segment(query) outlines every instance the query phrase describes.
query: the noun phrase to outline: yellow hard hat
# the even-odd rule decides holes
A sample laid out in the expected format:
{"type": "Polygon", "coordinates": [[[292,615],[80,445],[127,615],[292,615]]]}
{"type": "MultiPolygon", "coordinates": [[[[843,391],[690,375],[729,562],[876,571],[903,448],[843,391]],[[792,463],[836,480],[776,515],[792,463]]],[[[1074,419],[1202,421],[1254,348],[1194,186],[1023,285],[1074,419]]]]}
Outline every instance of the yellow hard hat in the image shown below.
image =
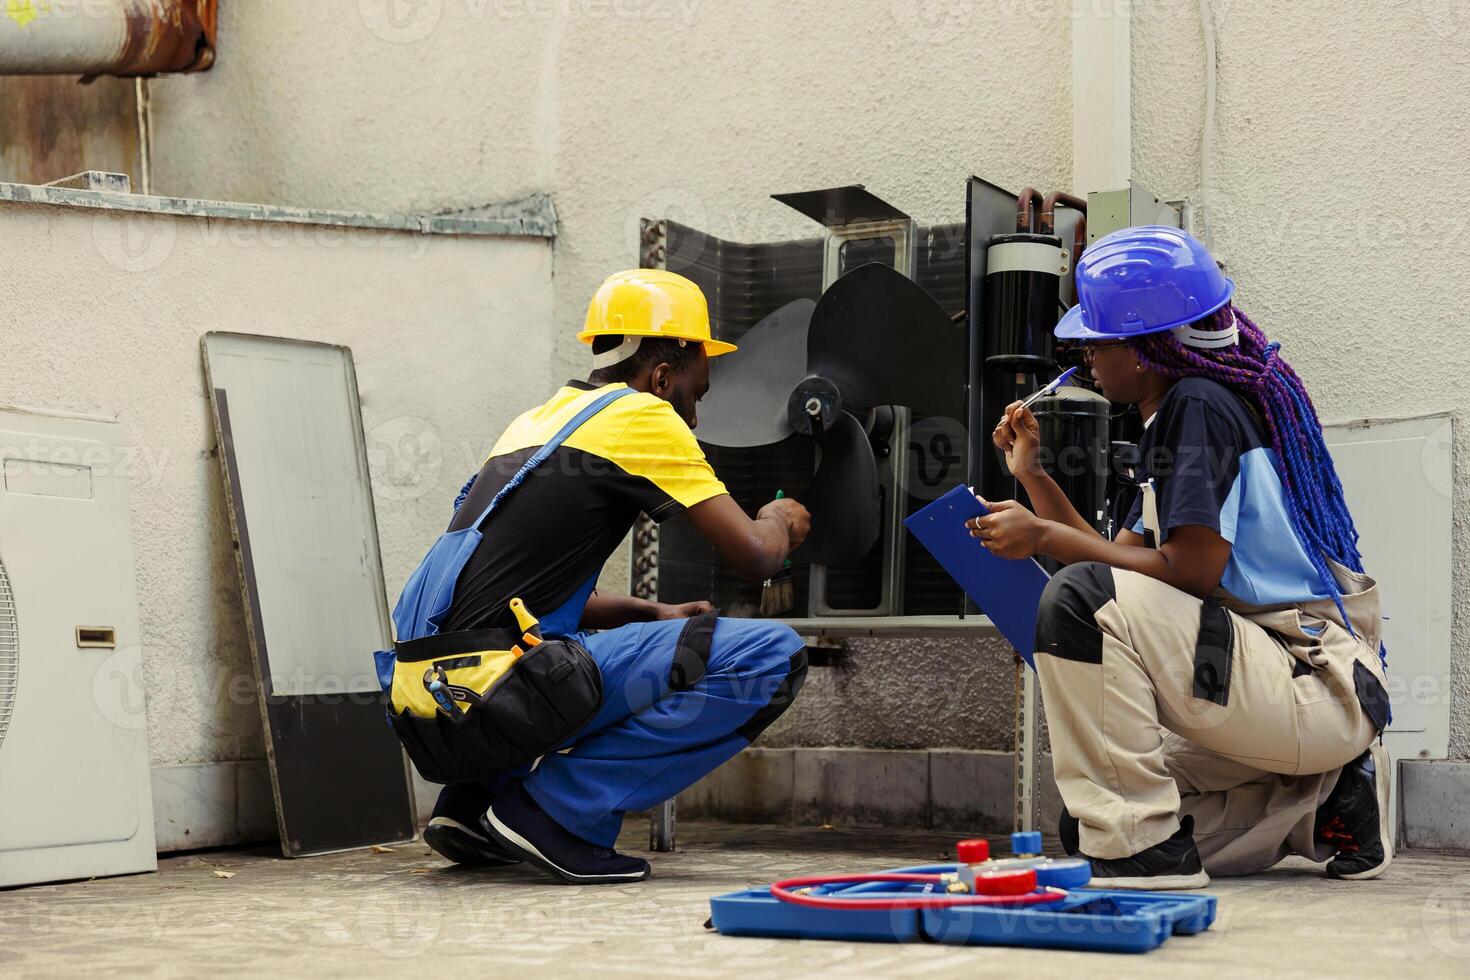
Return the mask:
{"type": "Polygon", "coordinates": [[[576,338],[590,345],[596,337],[613,335],[662,338],[702,343],[707,356],[712,357],[736,351],[736,345],[712,339],[706,299],[698,285],[683,276],[663,270],[637,269],[617,273],[607,278],[597,290],[589,305],[584,328],[576,338]]]}

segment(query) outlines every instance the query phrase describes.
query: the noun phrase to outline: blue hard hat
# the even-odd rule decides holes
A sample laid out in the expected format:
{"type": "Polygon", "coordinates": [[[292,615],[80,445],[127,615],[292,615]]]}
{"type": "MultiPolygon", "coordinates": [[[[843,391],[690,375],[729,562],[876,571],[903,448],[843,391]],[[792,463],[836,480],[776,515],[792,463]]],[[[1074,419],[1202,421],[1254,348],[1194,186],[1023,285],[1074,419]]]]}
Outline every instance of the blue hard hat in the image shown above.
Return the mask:
{"type": "Polygon", "coordinates": [[[1104,236],[1085,250],[1077,264],[1076,281],[1078,303],[1066,312],[1054,330],[1057,338],[1086,340],[1123,338],[1159,332],[1186,325],[1218,310],[1229,302],[1234,292],[1234,281],[1225,276],[1204,245],[1184,230],[1156,225],[1125,228],[1104,236]]]}

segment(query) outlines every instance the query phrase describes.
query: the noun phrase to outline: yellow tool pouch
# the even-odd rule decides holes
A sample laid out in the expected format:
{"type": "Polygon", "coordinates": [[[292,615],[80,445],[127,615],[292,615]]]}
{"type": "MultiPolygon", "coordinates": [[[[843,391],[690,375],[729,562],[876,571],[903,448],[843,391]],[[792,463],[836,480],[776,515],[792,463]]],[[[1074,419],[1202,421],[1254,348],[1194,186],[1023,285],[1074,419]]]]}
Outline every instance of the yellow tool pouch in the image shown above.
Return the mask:
{"type": "Polygon", "coordinates": [[[571,738],[594,717],[601,704],[601,674],[588,652],[573,639],[550,639],[528,644],[519,629],[484,629],[437,634],[395,644],[392,679],[384,692],[391,723],[420,774],[430,782],[451,783],[481,778],[525,765],[571,738]]]}

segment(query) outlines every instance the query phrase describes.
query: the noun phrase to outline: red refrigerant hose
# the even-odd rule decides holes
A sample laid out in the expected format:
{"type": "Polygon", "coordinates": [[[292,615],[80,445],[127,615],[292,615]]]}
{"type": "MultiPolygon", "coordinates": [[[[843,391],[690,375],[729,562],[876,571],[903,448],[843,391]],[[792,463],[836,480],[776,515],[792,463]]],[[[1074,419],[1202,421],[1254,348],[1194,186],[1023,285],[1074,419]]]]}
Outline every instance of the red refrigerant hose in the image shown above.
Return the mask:
{"type": "Polygon", "coordinates": [[[1057,902],[1067,897],[1067,891],[1050,887],[1037,890],[1034,872],[1028,870],[1001,875],[988,876],[988,887],[996,890],[990,894],[927,894],[901,897],[841,898],[804,894],[793,890],[827,885],[881,882],[942,884],[941,875],[935,874],[889,873],[802,877],[774,883],[770,889],[772,896],[782,901],[814,908],[846,910],[860,909],[879,910],[931,909],[967,906],[1022,906],[1057,902]]]}

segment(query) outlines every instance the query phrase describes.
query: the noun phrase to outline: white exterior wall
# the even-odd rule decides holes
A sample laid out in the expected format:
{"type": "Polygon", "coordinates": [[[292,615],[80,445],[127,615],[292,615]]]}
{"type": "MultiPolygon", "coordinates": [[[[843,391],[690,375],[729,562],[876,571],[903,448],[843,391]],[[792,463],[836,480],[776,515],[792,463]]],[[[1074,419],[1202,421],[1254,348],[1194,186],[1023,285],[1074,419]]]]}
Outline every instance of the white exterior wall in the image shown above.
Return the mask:
{"type": "MultiPolygon", "coordinates": [[[[1470,392],[1463,317],[1470,273],[1465,257],[1470,177],[1464,154],[1470,117],[1470,7],[1432,0],[1366,5],[1307,0],[1286,4],[1215,0],[1218,88],[1210,199],[1202,216],[1218,253],[1239,285],[1238,304],[1274,339],[1307,382],[1322,419],[1330,421],[1450,411],[1456,415],[1452,664],[1454,687],[1460,692],[1451,717],[1451,756],[1470,756],[1470,576],[1465,561],[1470,552],[1470,392]]],[[[1134,3],[1133,52],[1133,159],[1136,179],[1161,197],[1199,199],[1200,141],[1204,97],[1202,37],[1197,0],[1134,3]]],[[[1437,677],[1434,696],[1448,696],[1437,677]]]]}
{"type": "Polygon", "coordinates": [[[119,464],[128,467],[151,755],[154,765],[264,759],[264,744],[201,359],[200,336],[211,330],[260,333],[343,344],[353,349],[368,443],[385,573],[389,581],[402,581],[446,522],[453,495],[482,448],[464,434],[468,422],[501,427],[522,409],[517,392],[487,381],[483,352],[489,338],[521,337],[517,344],[494,344],[497,364],[532,388],[545,381],[550,353],[550,248],[544,240],[427,236],[336,228],[139,215],[0,203],[6,258],[0,317],[8,367],[0,402],[116,417],[126,426],[131,452],[119,464]],[[436,385],[411,382],[433,374],[436,385]]]}

